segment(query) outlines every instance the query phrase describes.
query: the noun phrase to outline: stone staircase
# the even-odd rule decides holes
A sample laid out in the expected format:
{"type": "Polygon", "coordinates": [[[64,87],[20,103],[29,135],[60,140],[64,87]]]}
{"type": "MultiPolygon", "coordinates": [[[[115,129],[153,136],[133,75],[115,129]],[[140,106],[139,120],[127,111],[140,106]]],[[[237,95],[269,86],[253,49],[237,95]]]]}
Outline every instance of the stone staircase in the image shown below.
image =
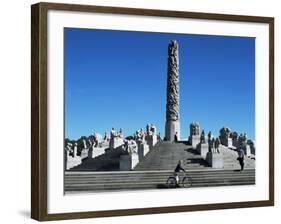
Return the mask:
{"type": "MultiPolygon", "coordinates": [[[[223,154],[224,165],[224,169],[240,169],[240,166],[238,161],[237,160],[238,155],[236,151],[225,146],[221,145],[219,149],[222,154],[223,154]]],[[[244,163],[245,163],[244,168],[249,168],[254,169],[255,167],[255,160],[254,158],[250,158],[245,156],[244,163]]]]}
{"type": "Polygon", "coordinates": [[[138,163],[134,169],[136,171],[170,170],[174,170],[179,160],[183,161],[182,167],[187,170],[210,169],[207,163],[201,156],[197,154],[196,150],[192,149],[192,147],[182,143],[160,142],[155,145],[153,149],[148,152],[143,160],[138,163]]]}
{"type": "MultiPolygon", "coordinates": [[[[144,158],[138,163],[134,169],[136,171],[151,171],[170,170],[174,170],[179,160],[182,160],[183,162],[182,166],[187,170],[200,170],[211,169],[208,164],[191,146],[184,143],[159,142],[155,145],[153,149],[148,152],[144,158]]],[[[117,148],[113,150],[108,150],[103,154],[94,158],[85,158],[81,164],[74,167],[69,170],[80,171],[119,171],[119,164],[120,156],[126,154],[121,148],[117,148]]],[[[239,164],[237,160],[237,153],[236,151],[225,146],[221,145],[219,149],[223,155],[224,163],[224,169],[238,169],[240,168],[239,164]]],[[[255,168],[255,159],[251,158],[245,157],[245,168],[255,168]]]]}
{"type": "MultiPolygon", "coordinates": [[[[169,170],[162,171],[129,171],[107,172],[95,172],[65,171],[65,194],[92,192],[114,190],[125,190],[148,189],[157,189],[166,188],[166,181],[168,177],[173,175],[173,171],[169,170]]],[[[192,187],[206,187],[219,186],[242,185],[250,185],[255,184],[255,169],[246,169],[241,172],[237,170],[222,170],[206,169],[204,170],[195,170],[187,171],[192,180],[192,187]]]]}
{"type": "Polygon", "coordinates": [[[149,189],[166,188],[166,182],[168,177],[173,175],[173,172],[179,160],[183,161],[183,167],[187,170],[188,174],[192,179],[192,187],[207,187],[218,186],[241,185],[248,185],[255,184],[255,160],[250,158],[245,157],[245,171],[239,172],[240,167],[237,158],[237,152],[222,145],[219,150],[223,154],[224,162],[224,169],[214,169],[208,166],[207,162],[191,146],[184,143],[158,142],[137,165],[133,171],[119,171],[119,156],[125,153],[122,149],[117,149],[108,151],[104,154],[92,159],[85,159],[82,164],[70,170],[65,172],[65,193],[71,193],[90,192],[114,190],[126,190],[149,189]]]}
{"type": "Polygon", "coordinates": [[[121,150],[121,147],[113,150],[106,150],[106,152],[105,153],[94,158],[88,158],[84,159],[82,163],[80,165],[76,166],[69,170],[78,171],[118,171],[119,169],[119,164],[120,156],[126,154],[122,148],[121,150]]]}

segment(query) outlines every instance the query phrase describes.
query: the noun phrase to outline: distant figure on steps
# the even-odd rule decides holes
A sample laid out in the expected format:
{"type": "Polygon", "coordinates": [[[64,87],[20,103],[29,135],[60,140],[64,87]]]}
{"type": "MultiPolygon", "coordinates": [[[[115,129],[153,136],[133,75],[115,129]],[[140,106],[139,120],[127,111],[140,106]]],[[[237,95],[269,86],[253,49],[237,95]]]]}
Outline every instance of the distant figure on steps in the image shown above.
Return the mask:
{"type": "Polygon", "coordinates": [[[157,142],[162,141],[160,131],[157,136],[157,142]]]}
{"type": "Polygon", "coordinates": [[[177,143],[178,141],[178,132],[176,132],[174,136],[174,142],[177,143]]]}
{"type": "Polygon", "coordinates": [[[241,168],[241,172],[244,168],[244,151],[241,146],[238,150],[238,156],[237,161],[238,159],[241,168]]]}
{"type": "Polygon", "coordinates": [[[218,154],[219,152],[220,154],[219,149],[220,142],[219,138],[216,138],[214,143],[215,145],[215,150],[218,154]]]}

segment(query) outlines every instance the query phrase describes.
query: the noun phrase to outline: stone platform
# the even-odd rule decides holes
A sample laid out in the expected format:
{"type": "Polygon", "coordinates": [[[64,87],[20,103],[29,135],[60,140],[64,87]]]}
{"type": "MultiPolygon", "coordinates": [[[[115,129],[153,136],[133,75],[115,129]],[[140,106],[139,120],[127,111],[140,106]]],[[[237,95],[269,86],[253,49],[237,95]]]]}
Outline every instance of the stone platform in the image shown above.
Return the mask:
{"type": "Polygon", "coordinates": [[[221,146],[219,149],[224,161],[224,167],[221,169],[215,169],[211,167],[193,147],[185,142],[178,143],[164,142],[158,142],[135,167],[132,171],[119,171],[119,158],[123,151],[117,149],[108,152],[93,159],[88,159],[78,166],[70,170],[65,172],[65,193],[93,192],[97,191],[120,190],[154,189],[165,188],[165,184],[168,177],[172,175],[175,168],[179,160],[182,160],[182,166],[188,173],[192,177],[193,187],[229,186],[230,185],[248,185],[255,184],[255,160],[250,158],[245,158],[245,171],[239,172],[240,167],[237,158],[237,152],[225,146],[221,146]]]}

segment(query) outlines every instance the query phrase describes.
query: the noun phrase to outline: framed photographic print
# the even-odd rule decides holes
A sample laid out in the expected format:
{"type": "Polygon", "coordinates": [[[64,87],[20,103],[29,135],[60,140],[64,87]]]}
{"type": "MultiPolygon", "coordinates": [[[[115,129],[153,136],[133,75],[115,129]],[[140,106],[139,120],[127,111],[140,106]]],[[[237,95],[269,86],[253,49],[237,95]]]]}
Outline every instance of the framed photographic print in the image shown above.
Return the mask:
{"type": "Polygon", "coordinates": [[[264,17],[126,8],[48,3],[32,4],[32,66],[32,97],[32,218],[42,221],[52,220],[131,215],[266,206],[274,206],[274,18],[264,17]]]}

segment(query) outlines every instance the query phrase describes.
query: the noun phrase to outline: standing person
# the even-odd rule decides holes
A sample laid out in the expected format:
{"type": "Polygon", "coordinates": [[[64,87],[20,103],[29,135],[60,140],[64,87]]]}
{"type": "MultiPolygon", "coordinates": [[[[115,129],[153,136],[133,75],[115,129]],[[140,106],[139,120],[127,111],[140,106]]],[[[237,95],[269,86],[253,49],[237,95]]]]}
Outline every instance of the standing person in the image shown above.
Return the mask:
{"type": "Polygon", "coordinates": [[[176,180],[177,184],[178,187],[179,185],[179,174],[181,171],[186,172],[184,168],[182,166],[182,162],[183,161],[179,160],[177,165],[174,171],[175,173],[176,180]]]}
{"type": "Polygon", "coordinates": [[[174,141],[175,143],[178,142],[178,133],[176,132],[174,136],[174,141]]]}
{"type": "Polygon", "coordinates": [[[157,136],[157,141],[159,141],[157,142],[162,141],[160,133],[160,131],[157,136]]]}
{"type": "Polygon", "coordinates": [[[244,151],[241,146],[238,151],[238,156],[237,160],[239,161],[241,169],[241,172],[244,168],[244,151]]]}
{"type": "Polygon", "coordinates": [[[219,148],[220,142],[219,138],[216,138],[215,141],[215,149],[218,154],[219,152],[219,148]]]}

